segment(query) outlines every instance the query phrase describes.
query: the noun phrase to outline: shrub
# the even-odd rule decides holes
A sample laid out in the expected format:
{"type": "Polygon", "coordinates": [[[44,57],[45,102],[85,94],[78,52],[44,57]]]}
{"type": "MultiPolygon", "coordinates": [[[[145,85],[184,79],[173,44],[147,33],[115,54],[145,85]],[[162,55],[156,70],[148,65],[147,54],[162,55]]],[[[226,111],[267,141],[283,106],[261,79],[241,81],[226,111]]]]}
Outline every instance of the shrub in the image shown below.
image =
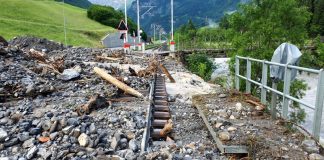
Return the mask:
{"type": "Polygon", "coordinates": [[[196,74],[201,77],[206,81],[210,80],[213,70],[215,67],[213,66],[213,62],[209,59],[208,58],[206,55],[202,54],[198,54],[194,53],[196,54],[192,54],[186,57],[187,66],[189,70],[195,74],[196,74]]]}

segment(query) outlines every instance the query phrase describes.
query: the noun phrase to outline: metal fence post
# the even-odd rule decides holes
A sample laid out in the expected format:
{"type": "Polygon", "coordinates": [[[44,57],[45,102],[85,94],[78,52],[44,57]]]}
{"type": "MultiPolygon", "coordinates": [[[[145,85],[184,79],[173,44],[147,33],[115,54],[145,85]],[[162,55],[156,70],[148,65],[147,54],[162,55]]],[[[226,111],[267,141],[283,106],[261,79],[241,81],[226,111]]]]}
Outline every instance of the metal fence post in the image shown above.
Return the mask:
{"type": "Polygon", "coordinates": [[[265,59],[262,63],[262,77],[261,84],[262,82],[261,95],[261,102],[262,104],[266,104],[266,93],[267,91],[265,87],[267,85],[267,81],[268,75],[267,77],[268,70],[268,66],[269,65],[265,64],[265,59]]]}
{"type": "Polygon", "coordinates": [[[322,68],[319,73],[319,78],[318,82],[316,98],[315,105],[315,113],[314,117],[313,130],[312,132],[315,138],[319,140],[320,139],[320,135],[321,125],[323,109],[324,93],[324,71],[322,68]]]}
{"type": "MultiPolygon", "coordinates": [[[[276,112],[277,98],[277,93],[273,92],[272,91],[271,104],[271,115],[272,119],[276,119],[276,112]]],[[[275,90],[277,90],[277,83],[273,82],[272,83],[272,88],[275,90]]]]}
{"type": "Polygon", "coordinates": [[[246,79],[247,77],[246,84],[246,93],[251,93],[251,82],[249,81],[251,78],[251,62],[249,58],[247,58],[247,64],[246,79]]]}
{"type": "Polygon", "coordinates": [[[291,76],[291,70],[292,69],[288,68],[288,63],[285,67],[284,85],[283,94],[283,101],[282,112],[282,116],[285,120],[286,118],[287,120],[288,116],[289,100],[290,99],[285,96],[290,95],[291,76]]]}
{"type": "Polygon", "coordinates": [[[238,76],[239,74],[239,69],[240,65],[239,62],[239,58],[237,57],[235,57],[235,89],[239,91],[240,83],[239,85],[240,80],[238,76]]]}

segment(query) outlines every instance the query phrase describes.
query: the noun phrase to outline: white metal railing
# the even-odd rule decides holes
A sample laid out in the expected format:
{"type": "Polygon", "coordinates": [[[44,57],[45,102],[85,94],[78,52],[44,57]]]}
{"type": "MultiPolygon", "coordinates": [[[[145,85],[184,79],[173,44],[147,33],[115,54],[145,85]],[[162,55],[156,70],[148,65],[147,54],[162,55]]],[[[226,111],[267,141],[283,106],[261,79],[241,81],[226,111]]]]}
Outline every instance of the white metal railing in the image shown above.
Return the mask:
{"type": "Polygon", "coordinates": [[[314,116],[312,132],[311,134],[318,140],[320,140],[320,135],[322,116],[323,111],[324,89],[324,70],[322,69],[318,70],[314,69],[306,68],[285,64],[276,63],[263,60],[255,59],[246,57],[236,56],[235,59],[235,89],[240,90],[240,78],[246,80],[246,93],[251,93],[251,83],[252,83],[261,87],[261,103],[266,105],[267,101],[266,102],[267,90],[272,91],[271,106],[271,114],[274,119],[276,116],[276,105],[277,95],[283,96],[283,102],[281,115],[283,119],[288,119],[288,115],[289,101],[291,100],[303,105],[315,111],[314,116]],[[291,73],[293,69],[317,74],[319,75],[315,105],[310,104],[300,100],[290,95],[291,73]],[[285,67],[284,78],[284,87],[283,92],[277,91],[277,83],[272,83],[272,87],[267,86],[268,71],[269,65],[274,65],[278,66],[285,67]],[[256,62],[262,64],[262,78],[260,83],[251,79],[251,62],[256,62]],[[240,68],[240,60],[246,60],[246,77],[239,74],[240,68]]]}

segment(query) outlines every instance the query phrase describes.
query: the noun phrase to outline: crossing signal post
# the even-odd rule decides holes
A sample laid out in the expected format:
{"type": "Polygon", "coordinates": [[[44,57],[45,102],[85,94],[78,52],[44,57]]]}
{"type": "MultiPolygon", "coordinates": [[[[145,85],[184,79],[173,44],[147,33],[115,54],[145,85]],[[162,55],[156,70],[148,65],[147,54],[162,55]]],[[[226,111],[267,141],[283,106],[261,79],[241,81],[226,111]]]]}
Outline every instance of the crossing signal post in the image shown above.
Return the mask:
{"type": "Polygon", "coordinates": [[[174,30],[173,26],[174,20],[173,19],[174,16],[173,13],[174,15],[173,10],[174,3],[173,5],[173,0],[171,0],[171,37],[170,46],[170,50],[171,52],[175,51],[175,47],[174,34],[174,30]]]}

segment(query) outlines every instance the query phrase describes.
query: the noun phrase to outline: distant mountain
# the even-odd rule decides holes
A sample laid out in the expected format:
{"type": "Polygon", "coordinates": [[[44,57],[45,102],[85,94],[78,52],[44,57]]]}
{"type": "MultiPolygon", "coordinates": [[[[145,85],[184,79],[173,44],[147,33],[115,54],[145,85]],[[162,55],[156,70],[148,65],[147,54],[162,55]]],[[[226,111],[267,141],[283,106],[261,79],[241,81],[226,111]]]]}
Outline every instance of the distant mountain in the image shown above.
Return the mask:
{"type": "MultiPolygon", "coordinates": [[[[92,4],[92,3],[87,0],[65,0],[64,1],[65,3],[75,6],[86,9],[90,7],[92,4]]],[[[60,2],[64,0],[62,0],[56,0],[54,1],[58,1],[60,2]]]]}
{"type": "MultiPolygon", "coordinates": [[[[124,8],[124,0],[89,0],[91,3],[96,4],[108,6],[111,6],[115,8],[116,9],[118,9],[123,10],[124,8]]],[[[130,6],[134,0],[127,0],[128,7],[129,6],[130,6]]]]}
{"type": "MultiPolygon", "coordinates": [[[[219,21],[223,15],[227,12],[231,12],[235,11],[239,3],[244,3],[249,0],[174,0],[174,24],[176,28],[185,23],[190,19],[198,26],[205,26],[219,21]]],[[[153,25],[156,25],[158,29],[162,28],[166,33],[170,33],[170,17],[171,13],[170,8],[170,0],[140,0],[141,9],[140,14],[142,15],[141,22],[141,26],[148,33],[152,34],[153,30],[153,25]]],[[[137,19],[136,12],[136,1],[134,1],[128,11],[130,17],[135,20],[137,19]]]]}

